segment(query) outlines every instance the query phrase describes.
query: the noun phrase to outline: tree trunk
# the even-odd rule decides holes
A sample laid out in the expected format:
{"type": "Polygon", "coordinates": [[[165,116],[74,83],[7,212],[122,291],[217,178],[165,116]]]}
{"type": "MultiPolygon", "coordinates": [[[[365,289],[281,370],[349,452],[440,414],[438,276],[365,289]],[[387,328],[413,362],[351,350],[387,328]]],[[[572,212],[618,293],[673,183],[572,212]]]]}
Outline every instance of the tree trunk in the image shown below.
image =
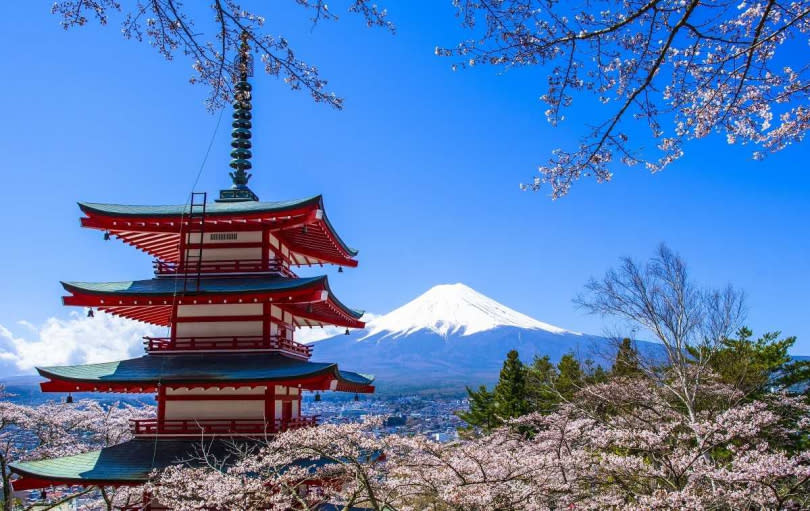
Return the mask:
{"type": "Polygon", "coordinates": [[[3,491],[3,511],[12,511],[12,489],[10,483],[10,474],[7,469],[6,458],[0,454],[0,473],[2,473],[3,491]]]}

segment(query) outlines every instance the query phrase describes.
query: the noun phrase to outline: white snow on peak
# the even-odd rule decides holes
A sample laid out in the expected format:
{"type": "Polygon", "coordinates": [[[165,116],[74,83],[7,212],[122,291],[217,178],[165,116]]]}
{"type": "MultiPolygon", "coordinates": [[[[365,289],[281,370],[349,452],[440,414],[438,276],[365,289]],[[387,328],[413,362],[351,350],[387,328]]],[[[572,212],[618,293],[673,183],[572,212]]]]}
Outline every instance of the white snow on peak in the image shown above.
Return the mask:
{"type": "Polygon", "coordinates": [[[463,284],[453,284],[437,285],[415,299],[387,314],[375,318],[367,323],[365,338],[384,332],[384,337],[398,337],[408,335],[420,330],[427,329],[443,336],[458,334],[465,336],[493,329],[500,326],[509,326],[522,328],[543,330],[554,333],[574,333],[552,325],[541,322],[511,309],[483,295],[463,284]]]}

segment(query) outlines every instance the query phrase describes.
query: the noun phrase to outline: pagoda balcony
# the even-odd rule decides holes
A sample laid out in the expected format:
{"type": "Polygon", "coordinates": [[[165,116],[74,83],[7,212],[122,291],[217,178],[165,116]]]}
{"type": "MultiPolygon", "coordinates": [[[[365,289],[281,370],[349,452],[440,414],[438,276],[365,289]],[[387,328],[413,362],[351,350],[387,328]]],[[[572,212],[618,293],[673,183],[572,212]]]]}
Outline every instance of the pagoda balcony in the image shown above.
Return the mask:
{"type": "Polygon", "coordinates": [[[235,260],[213,260],[197,262],[193,261],[187,261],[175,262],[159,260],[153,260],[153,266],[156,276],[160,277],[183,276],[201,274],[219,275],[228,274],[263,273],[276,274],[288,278],[297,278],[296,274],[286,265],[277,260],[247,259],[237,259],[235,260]]]}
{"type": "Polygon", "coordinates": [[[277,351],[303,358],[309,358],[312,353],[312,347],[291,340],[280,336],[242,336],[226,337],[222,336],[206,337],[178,337],[173,339],[169,337],[147,337],[142,338],[146,352],[156,354],[195,351],[242,351],[246,350],[255,351],[277,351]]]}
{"type": "Polygon", "coordinates": [[[160,435],[165,436],[197,436],[201,435],[214,436],[250,436],[272,434],[300,428],[317,426],[319,417],[318,415],[287,419],[289,420],[278,419],[267,421],[260,419],[238,419],[234,420],[224,419],[181,419],[160,421],[156,418],[148,419],[130,419],[130,429],[133,435],[138,436],[160,435]]]}

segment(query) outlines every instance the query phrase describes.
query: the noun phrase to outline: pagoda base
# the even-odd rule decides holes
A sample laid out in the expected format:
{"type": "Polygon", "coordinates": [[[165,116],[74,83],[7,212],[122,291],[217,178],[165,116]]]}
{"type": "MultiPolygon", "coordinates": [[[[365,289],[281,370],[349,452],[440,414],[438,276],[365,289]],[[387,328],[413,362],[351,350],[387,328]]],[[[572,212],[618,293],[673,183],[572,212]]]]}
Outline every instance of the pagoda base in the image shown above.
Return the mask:
{"type": "MultiPolygon", "coordinates": [[[[75,486],[112,486],[139,485],[147,482],[152,471],[183,463],[193,466],[197,457],[201,454],[201,448],[205,447],[206,453],[220,459],[226,459],[227,455],[232,452],[236,439],[221,440],[217,439],[176,439],[145,438],[131,440],[115,446],[76,455],[50,459],[15,463],[10,466],[11,471],[21,477],[12,482],[15,491],[28,490],[60,485],[75,486]]],[[[248,439],[239,440],[244,447],[258,446],[259,441],[248,439]]]]}

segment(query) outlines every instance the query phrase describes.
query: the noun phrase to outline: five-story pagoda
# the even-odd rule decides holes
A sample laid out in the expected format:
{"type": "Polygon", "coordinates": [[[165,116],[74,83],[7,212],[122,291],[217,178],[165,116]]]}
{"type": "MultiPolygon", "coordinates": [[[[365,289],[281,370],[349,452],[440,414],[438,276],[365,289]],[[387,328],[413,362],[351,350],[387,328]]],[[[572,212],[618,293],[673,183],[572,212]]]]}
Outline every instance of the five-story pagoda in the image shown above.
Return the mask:
{"type": "Polygon", "coordinates": [[[193,194],[189,204],[178,206],[131,206],[80,202],[82,226],[103,231],[106,238],[115,237],[154,256],[155,278],[128,282],[64,282],[65,303],[166,327],[168,336],[145,338],[145,356],[116,362],[37,368],[46,381],[40,385],[45,392],[127,392],[156,394],[157,416],[132,422],[133,440],[102,450],[69,457],[18,463],[11,469],[21,477],[13,483],[16,490],[42,488],[54,485],[116,485],[145,483],[153,469],[166,467],[185,457],[201,436],[213,440],[260,437],[293,428],[315,426],[318,418],[301,415],[302,391],[373,392],[372,378],[338,369],[337,364],[309,362],[312,348],[294,341],[295,328],[334,325],[347,328],[363,328],[362,313],[346,307],[333,295],[326,277],[298,278],[292,269],[298,266],[331,264],[356,267],[355,252],[340,239],[326,216],[321,196],[282,202],[263,202],[247,187],[251,165],[251,87],[247,80],[248,48],[243,37],[239,77],[235,86],[231,162],[233,187],[221,191],[218,200],[207,204],[204,194],[193,194]]]}

